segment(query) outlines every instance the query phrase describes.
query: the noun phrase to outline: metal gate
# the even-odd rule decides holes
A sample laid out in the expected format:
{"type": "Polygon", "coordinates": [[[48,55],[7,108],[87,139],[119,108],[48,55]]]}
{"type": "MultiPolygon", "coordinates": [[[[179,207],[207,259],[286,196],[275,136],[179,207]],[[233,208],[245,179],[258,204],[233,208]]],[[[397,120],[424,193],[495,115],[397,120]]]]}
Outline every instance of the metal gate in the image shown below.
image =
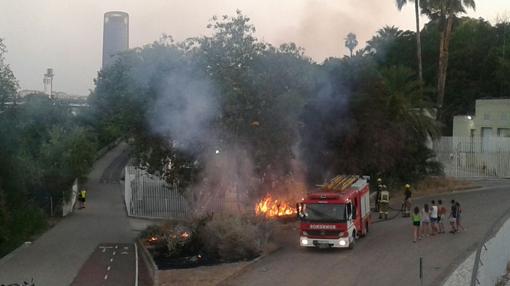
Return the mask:
{"type": "Polygon", "coordinates": [[[132,166],[125,167],[125,189],[124,196],[127,212],[129,216],[152,218],[159,218],[182,219],[189,217],[190,213],[188,204],[184,197],[179,193],[177,189],[170,187],[166,182],[155,176],[150,175],[145,171],[132,166]]]}
{"type": "Polygon", "coordinates": [[[433,148],[436,154],[438,161],[444,165],[445,175],[455,177],[510,177],[510,138],[492,137],[443,137],[433,143],[433,148]]]}

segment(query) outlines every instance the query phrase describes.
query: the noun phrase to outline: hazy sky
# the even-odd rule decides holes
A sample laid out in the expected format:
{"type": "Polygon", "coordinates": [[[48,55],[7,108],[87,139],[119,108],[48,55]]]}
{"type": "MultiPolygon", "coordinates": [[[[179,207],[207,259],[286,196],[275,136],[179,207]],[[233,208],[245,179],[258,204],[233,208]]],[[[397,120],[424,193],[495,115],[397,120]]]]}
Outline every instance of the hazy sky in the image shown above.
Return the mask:
{"type": "MultiPolygon", "coordinates": [[[[342,40],[348,32],[356,32],[361,47],[373,35],[375,31],[385,25],[395,25],[405,29],[414,29],[414,9],[410,6],[400,13],[395,7],[394,0],[0,0],[0,38],[3,38],[8,49],[7,61],[11,66],[23,89],[42,89],[42,76],[48,66],[55,70],[54,89],[71,93],[86,95],[93,86],[93,81],[101,64],[102,46],[102,22],[104,12],[115,10],[128,12],[130,16],[130,47],[140,46],[158,39],[162,32],[171,35],[177,40],[206,33],[206,25],[213,15],[234,14],[236,9],[242,10],[245,15],[249,16],[256,27],[258,38],[276,44],[292,41],[305,48],[307,54],[319,62],[330,56],[340,56],[347,53],[342,40]]],[[[477,0],[477,12],[471,12],[470,16],[483,17],[492,21],[500,14],[510,9],[510,0],[477,0]]]]}

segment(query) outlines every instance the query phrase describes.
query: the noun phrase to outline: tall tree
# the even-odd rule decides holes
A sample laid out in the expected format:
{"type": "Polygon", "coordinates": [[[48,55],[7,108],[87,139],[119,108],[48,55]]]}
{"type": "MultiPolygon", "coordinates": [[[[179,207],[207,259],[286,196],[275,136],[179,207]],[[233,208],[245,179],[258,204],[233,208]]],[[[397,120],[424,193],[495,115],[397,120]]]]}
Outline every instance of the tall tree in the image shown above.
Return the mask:
{"type": "Polygon", "coordinates": [[[475,0],[422,0],[421,5],[422,11],[432,20],[439,20],[441,32],[440,35],[439,56],[437,87],[437,100],[436,104],[438,109],[438,117],[440,117],[444,101],[445,90],[447,74],[449,53],[449,46],[453,28],[454,20],[458,14],[465,13],[468,8],[476,9],[475,0]]]}
{"type": "Polygon", "coordinates": [[[5,102],[11,101],[16,102],[17,92],[19,87],[16,79],[12,71],[7,63],[5,63],[4,56],[7,51],[2,39],[0,37],[0,111],[4,109],[5,102]]]}
{"type": "MultiPolygon", "coordinates": [[[[420,15],[419,7],[420,5],[420,1],[418,0],[409,0],[415,3],[416,28],[417,53],[418,67],[418,78],[420,82],[423,82],[423,78],[422,57],[421,44],[421,40],[420,15]]],[[[396,3],[399,10],[402,10],[403,6],[405,6],[408,2],[408,0],[400,0],[396,0],[396,3]]]]}
{"type": "Polygon", "coordinates": [[[353,54],[353,51],[356,47],[358,44],[358,42],[356,34],[352,33],[349,33],[345,39],[345,47],[347,47],[350,51],[350,55],[352,58],[353,54]]]}

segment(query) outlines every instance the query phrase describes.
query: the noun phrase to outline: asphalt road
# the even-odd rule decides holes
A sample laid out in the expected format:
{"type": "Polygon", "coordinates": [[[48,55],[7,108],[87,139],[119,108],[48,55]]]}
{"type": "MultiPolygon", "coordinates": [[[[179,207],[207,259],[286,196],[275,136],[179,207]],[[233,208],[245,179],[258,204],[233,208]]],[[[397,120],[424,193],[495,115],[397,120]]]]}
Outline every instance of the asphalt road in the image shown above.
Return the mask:
{"type": "Polygon", "coordinates": [[[419,285],[419,258],[423,256],[424,266],[424,285],[439,285],[468,255],[474,251],[493,221],[510,207],[510,181],[480,181],[477,183],[487,186],[481,191],[473,191],[419,200],[415,202],[420,205],[433,199],[442,199],[448,208],[450,199],[459,200],[463,209],[463,223],[466,228],[465,232],[454,234],[449,233],[427,238],[416,243],[412,243],[412,229],[410,219],[398,217],[393,220],[372,224],[368,236],[358,241],[354,250],[332,249],[323,250],[315,249],[304,249],[299,247],[297,223],[290,226],[279,234],[278,240],[285,246],[274,254],[266,257],[253,265],[242,274],[228,281],[223,285],[290,285],[294,286],[361,285],[419,285]]]}
{"type": "Polygon", "coordinates": [[[120,144],[96,162],[89,176],[87,205],[85,209],[75,211],[41,236],[29,246],[20,249],[0,260],[0,283],[19,283],[25,280],[29,281],[33,278],[36,285],[41,286],[66,286],[70,285],[82,266],[100,243],[110,242],[121,243],[132,243],[137,233],[132,230],[126,215],[122,195],[122,185],[118,183],[121,170],[127,157],[125,153],[126,144],[120,144]]]}
{"type": "Polygon", "coordinates": [[[98,246],[83,266],[71,285],[74,286],[114,286],[118,285],[129,286],[134,286],[136,278],[135,275],[136,271],[135,266],[135,251],[134,244],[127,244],[105,243],[98,246]]]}

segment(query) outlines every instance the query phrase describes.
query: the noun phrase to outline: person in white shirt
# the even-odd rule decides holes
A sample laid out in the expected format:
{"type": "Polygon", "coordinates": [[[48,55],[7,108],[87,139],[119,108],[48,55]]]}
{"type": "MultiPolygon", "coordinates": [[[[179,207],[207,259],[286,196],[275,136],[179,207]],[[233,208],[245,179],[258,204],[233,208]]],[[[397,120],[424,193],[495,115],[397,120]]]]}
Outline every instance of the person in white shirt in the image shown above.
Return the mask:
{"type": "Polygon", "coordinates": [[[432,232],[431,235],[434,235],[438,233],[438,208],[434,200],[432,200],[431,203],[431,209],[430,213],[431,223],[432,232]]]}

